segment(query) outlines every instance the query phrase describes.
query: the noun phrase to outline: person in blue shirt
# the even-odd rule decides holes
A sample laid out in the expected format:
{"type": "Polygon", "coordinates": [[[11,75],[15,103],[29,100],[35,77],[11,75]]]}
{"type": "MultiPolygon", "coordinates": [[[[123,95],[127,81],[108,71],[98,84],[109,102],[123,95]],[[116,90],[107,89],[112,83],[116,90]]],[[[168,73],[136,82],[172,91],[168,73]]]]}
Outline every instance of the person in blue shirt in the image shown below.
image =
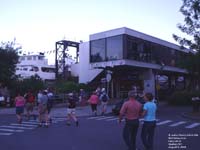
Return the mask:
{"type": "Polygon", "coordinates": [[[155,129],[156,125],[156,111],[157,107],[155,103],[151,100],[153,100],[153,95],[150,93],[146,93],[144,97],[144,98],[146,102],[143,107],[143,110],[142,115],[144,118],[144,123],[142,129],[141,136],[143,144],[147,150],[153,150],[154,134],[155,129]]]}

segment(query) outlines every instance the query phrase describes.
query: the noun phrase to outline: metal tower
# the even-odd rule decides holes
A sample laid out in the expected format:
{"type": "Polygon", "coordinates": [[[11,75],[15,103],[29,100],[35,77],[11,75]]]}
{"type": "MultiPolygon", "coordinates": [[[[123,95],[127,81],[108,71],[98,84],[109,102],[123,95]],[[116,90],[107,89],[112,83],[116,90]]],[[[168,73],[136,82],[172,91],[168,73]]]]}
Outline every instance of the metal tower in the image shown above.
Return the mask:
{"type": "Polygon", "coordinates": [[[79,52],[79,43],[77,42],[69,41],[65,40],[61,40],[61,41],[56,42],[55,47],[56,47],[55,56],[56,73],[56,79],[60,78],[64,79],[68,76],[66,76],[68,69],[68,67],[65,62],[65,59],[69,57],[68,53],[66,52],[69,51],[68,47],[75,47],[76,49],[76,55],[75,59],[76,63],[78,62],[79,52]]]}

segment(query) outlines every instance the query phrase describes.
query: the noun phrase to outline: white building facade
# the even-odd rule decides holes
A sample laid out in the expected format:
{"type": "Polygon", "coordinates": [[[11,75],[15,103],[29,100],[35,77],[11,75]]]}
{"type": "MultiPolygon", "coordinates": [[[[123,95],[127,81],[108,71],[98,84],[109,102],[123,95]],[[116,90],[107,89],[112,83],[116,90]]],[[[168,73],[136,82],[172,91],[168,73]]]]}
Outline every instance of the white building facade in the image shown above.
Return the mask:
{"type": "MultiPolygon", "coordinates": [[[[76,64],[71,66],[72,75],[79,76],[79,83],[94,83],[93,86],[105,86],[111,97],[126,97],[129,90],[134,86],[138,87],[146,92],[152,92],[155,96],[163,83],[159,82],[165,75],[168,80],[165,86],[170,87],[177,85],[175,84],[180,85],[179,80],[187,75],[187,70],[178,67],[179,60],[186,58],[189,51],[188,49],[182,49],[177,45],[168,42],[145,34],[125,27],[120,28],[98,33],[90,35],[90,41],[81,43],[80,42],[79,51],[80,60],[78,65],[76,64]]],[[[181,85],[183,89],[185,85],[181,85]]]]}

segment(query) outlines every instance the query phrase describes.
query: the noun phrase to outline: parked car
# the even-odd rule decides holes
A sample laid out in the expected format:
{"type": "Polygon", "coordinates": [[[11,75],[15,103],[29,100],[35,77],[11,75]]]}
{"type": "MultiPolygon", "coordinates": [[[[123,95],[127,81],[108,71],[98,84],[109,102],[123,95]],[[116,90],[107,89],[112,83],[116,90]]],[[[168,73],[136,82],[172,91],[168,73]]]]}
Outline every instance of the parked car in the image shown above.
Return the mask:
{"type": "Polygon", "coordinates": [[[4,96],[0,96],[0,106],[4,106],[6,104],[4,96]]]}
{"type": "Polygon", "coordinates": [[[112,109],[112,113],[115,115],[119,115],[120,111],[121,108],[124,102],[128,100],[127,98],[122,100],[121,100],[115,103],[112,109]]]}

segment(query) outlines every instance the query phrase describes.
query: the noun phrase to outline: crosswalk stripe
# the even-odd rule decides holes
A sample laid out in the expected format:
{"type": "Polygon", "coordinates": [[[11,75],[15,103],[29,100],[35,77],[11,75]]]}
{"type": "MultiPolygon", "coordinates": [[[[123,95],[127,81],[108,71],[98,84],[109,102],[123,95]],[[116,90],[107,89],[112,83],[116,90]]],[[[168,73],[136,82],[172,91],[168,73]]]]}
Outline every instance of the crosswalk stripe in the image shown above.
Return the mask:
{"type": "Polygon", "coordinates": [[[21,123],[26,124],[38,125],[40,123],[36,122],[32,122],[24,121],[21,123]]]}
{"type": "Polygon", "coordinates": [[[172,122],[171,120],[165,120],[167,121],[163,121],[156,124],[157,125],[161,125],[166,124],[172,122]]]}
{"type": "Polygon", "coordinates": [[[196,127],[200,125],[200,123],[194,123],[190,125],[185,127],[186,128],[190,128],[188,129],[196,127]]]}
{"type": "Polygon", "coordinates": [[[105,121],[110,121],[119,120],[119,118],[110,118],[112,119],[108,119],[105,121]]]}
{"type": "Polygon", "coordinates": [[[95,119],[96,120],[103,120],[113,118],[113,116],[108,116],[110,117],[106,117],[95,119]]]}
{"type": "Polygon", "coordinates": [[[14,133],[0,133],[0,135],[12,135],[14,133]]]}
{"type": "Polygon", "coordinates": [[[4,129],[0,128],[0,132],[1,131],[14,132],[24,132],[24,130],[18,130],[8,129],[4,129]]]}
{"type": "Polygon", "coordinates": [[[3,125],[5,126],[0,126],[1,127],[7,128],[20,129],[29,129],[30,130],[35,128],[23,127],[15,126],[11,126],[7,125],[9,126],[3,125]]]}
{"type": "Polygon", "coordinates": [[[15,126],[28,127],[37,127],[37,125],[33,125],[25,124],[20,124],[12,123],[9,125],[15,126]]]}
{"type": "Polygon", "coordinates": [[[105,116],[94,116],[96,117],[91,117],[87,118],[88,120],[92,119],[103,118],[105,116]]]}
{"type": "Polygon", "coordinates": [[[187,123],[185,121],[181,121],[170,125],[168,126],[173,127],[177,126],[187,123]]]}

